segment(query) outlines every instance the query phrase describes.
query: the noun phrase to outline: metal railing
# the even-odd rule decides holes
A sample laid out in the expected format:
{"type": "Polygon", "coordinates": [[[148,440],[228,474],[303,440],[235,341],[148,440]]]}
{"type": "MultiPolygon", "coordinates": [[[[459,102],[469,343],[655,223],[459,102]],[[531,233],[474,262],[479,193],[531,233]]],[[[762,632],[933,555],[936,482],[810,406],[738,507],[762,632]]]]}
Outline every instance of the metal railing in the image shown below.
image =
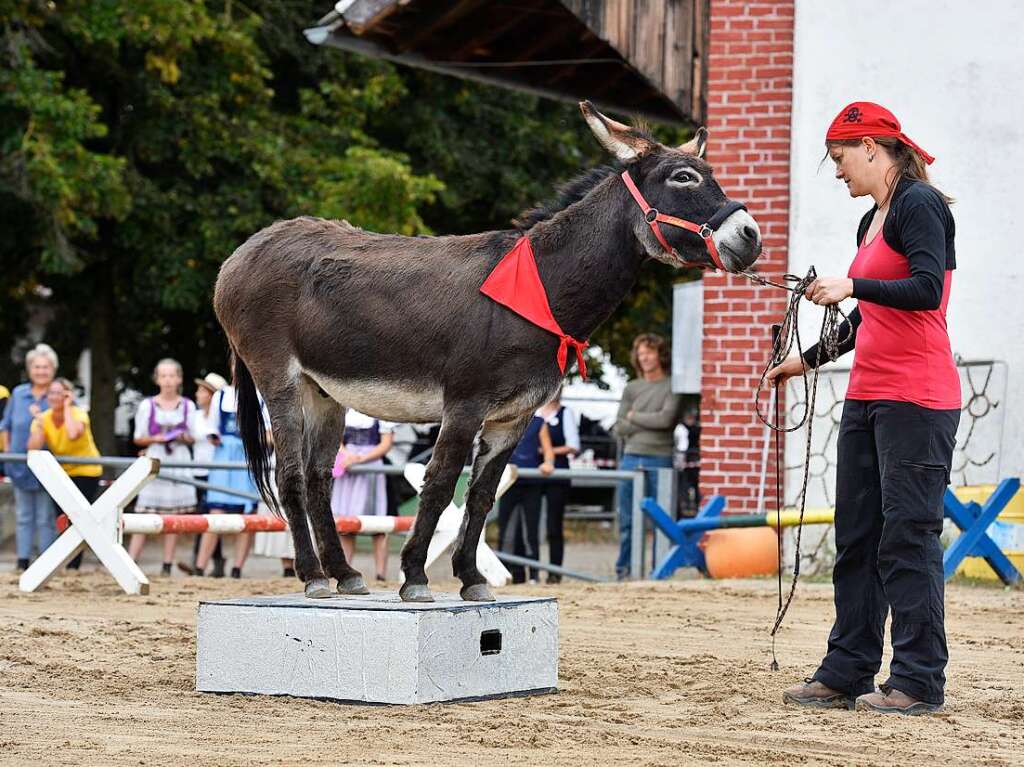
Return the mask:
{"type": "MultiPolygon", "coordinates": [[[[546,476],[539,469],[517,468],[518,478],[550,480],[583,479],[593,486],[618,488],[622,481],[633,482],[630,572],[631,579],[641,579],[645,572],[645,549],[646,515],[642,512],[645,478],[644,470],[631,471],[596,469],[556,469],[546,476]]],[[[161,460],[158,476],[166,480],[233,495],[255,501],[261,500],[259,495],[176,474],[166,474],[164,470],[201,469],[249,470],[245,461],[216,461],[202,462],[161,460]]],[[[90,457],[54,456],[59,463],[75,465],[97,465],[117,469],[125,469],[137,459],[122,457],[90,457]]],[[[346,473],[404,476],[404,465],[385,465],[376,466],[353,465],[348,468],[346,473]]],[[[657,502],[664,508],[673,508],[674,482],[666,481],[666,476],[659,476],[657,502]]],[[[510,562],[578,577],[578,574],[559,568],[555,569],[542,562],[515,557],[514,562],[509,554],[510,562]]],[[[27,463],[27,454],[0,453],[0,463],[27,463]]],[[[656,533],[652,559],[662,541],[668,540],[656,533]]],[[[463,472],[468,474],[472,467],[464,467],[463,472]]],[[[660,469],[668,476],[673,470],[660,469]]]]}

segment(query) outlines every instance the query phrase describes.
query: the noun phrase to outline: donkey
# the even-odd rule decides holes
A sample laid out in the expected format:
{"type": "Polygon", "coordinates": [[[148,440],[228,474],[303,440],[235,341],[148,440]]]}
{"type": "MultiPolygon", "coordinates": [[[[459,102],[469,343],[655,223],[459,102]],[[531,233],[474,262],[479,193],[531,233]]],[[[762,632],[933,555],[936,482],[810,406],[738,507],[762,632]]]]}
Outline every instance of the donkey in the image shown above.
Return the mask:
{"type": "Polygon", "coordinates": [[[403,601],[433,601],[425,571],[426,552],[440,514],[449,504],[465,461],[472,455],[467,509],[451,562],[465,601],[490,601],[494,599],[476,564],[476,549],[502,471],[536,408],[551,398],[560,384],[566,342],[481,293],[481,286],[509,250],[525,235],[536,253],[536,269],[553,313],[569,342],[588,337],[627,295],[647,257],[679,266],[718,264],[732,272],[747,269],[761,253],[761,237],[755,220],[725,196],[704,159],[706,131],[676,149],[663,146],[641,131],[603,116],[588,102],[579,104],[590,129],[617,161],[568,183],[555,205],[528,211],[511,229],[463,236],[409,237],[368,232],[341,221],[304,217],[275,223],[250,237],[221,266],[213,303],[233,353],[239,427],[250,469],[265,500],[279,510],[269,483],[269,449],[257,389],[269,408],[280,501],[294,537],[296,571],[308,598],[329,597],[331,576],[341,594],[368,594],[363,577],[345,560],[330,511],[331,471],[347,407],[391,421],[442,423],[426,475],[413,532],[402,551],[403,601]],[[696,221],[718,224],[697,226],[658,212],[650,206],[696,221]],[[661,230],[659,220],[678,228],[661,230]],[[312,546],[310,525],[320,554],[312,546]]]}

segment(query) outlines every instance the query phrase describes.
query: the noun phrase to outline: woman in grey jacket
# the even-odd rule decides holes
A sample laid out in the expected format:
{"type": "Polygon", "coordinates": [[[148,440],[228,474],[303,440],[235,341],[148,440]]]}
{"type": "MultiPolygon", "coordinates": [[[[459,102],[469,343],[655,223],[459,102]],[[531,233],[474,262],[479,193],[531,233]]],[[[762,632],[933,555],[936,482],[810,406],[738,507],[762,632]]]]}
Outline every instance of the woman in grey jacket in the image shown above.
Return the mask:
{"type": "MultiPolygon", "coordinates": [[[[631,360],[637,376],[625,386],[613,432],[625,442],[620,466],[621,470],[647,469],[645,481],[645,496],[655,496],[657,491],[657,468],[672,468],[673,432],[679,418],[681,396],[672,393],[669,372],[669,346],[666,340],[656,334],[642,334],[633,341],[631,360]]],[[[616,563],[616,576],[621,580],[629,576],[631,558],[632,528],[633,482],[625,479],[620,486],[619,501],[620,552],[616,563]]]]}

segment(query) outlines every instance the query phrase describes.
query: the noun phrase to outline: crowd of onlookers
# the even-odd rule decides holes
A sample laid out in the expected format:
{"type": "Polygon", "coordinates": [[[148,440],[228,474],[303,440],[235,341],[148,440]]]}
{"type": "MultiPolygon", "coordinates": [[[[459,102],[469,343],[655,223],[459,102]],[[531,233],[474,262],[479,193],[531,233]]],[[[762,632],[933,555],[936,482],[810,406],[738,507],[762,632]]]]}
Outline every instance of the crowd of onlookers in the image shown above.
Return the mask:
{"type": "MultiPolygon", "coordinates": [[[[249,514],[260,508],[255,483],[247,471],[201,466],[246,459],[236,420],[237,405],[234,387],[217,372],[192,380],[193,399],[184,395],[185,373],[176,359],[160,359],[153,371],[154,394],[141,400],[135,413],[132,443],[140,453],[165,461],[201,464],[188,468],[162,468],[160,476],[143,487],[134,503],[134,512],[162,514],[249,514]]],[[[523,557],[540,560],[542,507],[551,565],[564,564],[564,516],[571,480],[546,477],[556,469],[565,469],[581,449],[577,415],[556,396],[537,410],[510,461],[519,467],[540,469],[543,479],[519,478],[499,501],[499,548],[523,557]]],[[[103,467],[87,460],[99,457],[87,412],[76,404],[73,383],[57,376],[58,358],[52,347],[40,343],[25,356],[28,380],[8,392],[0,386],[0,449],[16,453],[39,448],[79,462],[62,464],[68,475],[89,503],[99,495],[103,467]]],[[[613,434],[622,442],[621,469],[676,468],[684,508],[696,503],[696,424],[694,415],[680,416],[681,397],[670,390],[668,345],[661,337],[647,333],[634,339],[631,358],[636,377],[625,386],[613,434]]],[[[395,490],[382,473],[347,472],[354,465],[380,466],[393,445],[395,425],[349,409],[334,466],[331,508],[335,516],[396,514],[395,490]]],[[[56,537],[58,509],[24,462],[5,465],[15,496],[17,568],[27,569],[34,552],[44,551],[56,537]]],[[[285,576],[294,575],[291,536],[286,533],[244,533],[230,536],[234,548],[230,575],[238,579],[250,553],[280,559],[285,576]]],[[[207,532],[194,540],[190,559],[177,561],[177,568],[192,575],[226,575],[221,536],[207,532]]],[[[615,569],[621,578],[629,574],[633,484],[626,480],[618,491],[620,550],[615,569]]],[[[163,575],[174,569],[178,535],[160,535],[163,575]]],[[[388,547],[384,534],[373,538],[375,577],[386,578],[388,547]]],[[[513,582],[539,581],[539,568],[512,567],[513,582]]],[[[137,560],[143,552],[147,536],[135,534],[128,543],[129,554],[137,560]]],[[[657,472],[647,471],[645,494],[656,495],[657,472]]],[[[347,557],[354,553],[354,536],[340,537],[347,557]]],[[[561,576],[549,572],[547,582],[557,583],[561,576]]],[[[68,567],[78,567],[81,555],[68,567]]],[[[264,422],[271,423],[264,405],[264,422]]]]}

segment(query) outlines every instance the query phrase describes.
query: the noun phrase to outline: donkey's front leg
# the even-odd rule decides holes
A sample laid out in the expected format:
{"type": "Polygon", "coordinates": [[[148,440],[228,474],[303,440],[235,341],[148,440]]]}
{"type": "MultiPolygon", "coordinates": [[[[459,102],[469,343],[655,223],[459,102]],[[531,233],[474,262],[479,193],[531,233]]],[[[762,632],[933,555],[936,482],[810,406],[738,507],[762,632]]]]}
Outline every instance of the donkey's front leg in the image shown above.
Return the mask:
{"type": "Polygon", "coordinates": [[[445,411],[439,436],[426,471],[424,486],[420,494],[418,510],[412,534],[402,550],[402,568],[405,581],[399,592],[404,601],[430,602],[433,597],[427,585],[425,566],[428,548],[440,516],[452,499],[457,482],[482,421],[482,413],[478,410],[462,407],[445,411]]]}
{"type": "Polygon", "coordinates": [[[477,549],[487,516],[494,504],[496,488],[510,456],[530,421],[532,414],[528,413],[523,417],[504,422],[485,422],[477,440],[473,464],[473,470],[467,497],[466,510],[452,556],[453,572],[463,583],[460,595],[466,601],[493,601],[494,597],[487,585],[486,579],[477,569],[477,549]]]}

